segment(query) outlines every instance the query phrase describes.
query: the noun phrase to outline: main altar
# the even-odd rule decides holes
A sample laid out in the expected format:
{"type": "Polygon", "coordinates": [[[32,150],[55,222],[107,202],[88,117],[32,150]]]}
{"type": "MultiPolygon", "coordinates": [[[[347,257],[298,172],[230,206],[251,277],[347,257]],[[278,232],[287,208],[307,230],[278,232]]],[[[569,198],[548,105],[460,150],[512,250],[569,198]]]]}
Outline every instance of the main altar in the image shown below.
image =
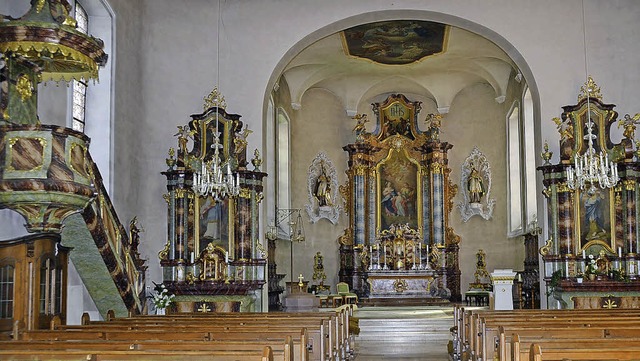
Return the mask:
{"type": "Polygon", "coordinates": [[[385,300],[397,301],[411,299],[427,303],[461,299],[458,254],[460,238],[449,225],[449,217],[457,187],[450,182],[447,153],[453,146],[440,139],[441,115],[427,114],[428,129],[422,131],[417,125],[421,104],[409,100],[402,94],[392,94],[384,102],[372,104],[376,118],[374,131],[366,131],[367,116],[362,114],[353,118],[357,121],[355,128],[356,142],[342,147],[349,154],[348,183],[339,189],[346,201],[346,209],[349,216],[349,226],[340,238],[340,282],[347,282],[360,299],[374,302],[385,300]]]}

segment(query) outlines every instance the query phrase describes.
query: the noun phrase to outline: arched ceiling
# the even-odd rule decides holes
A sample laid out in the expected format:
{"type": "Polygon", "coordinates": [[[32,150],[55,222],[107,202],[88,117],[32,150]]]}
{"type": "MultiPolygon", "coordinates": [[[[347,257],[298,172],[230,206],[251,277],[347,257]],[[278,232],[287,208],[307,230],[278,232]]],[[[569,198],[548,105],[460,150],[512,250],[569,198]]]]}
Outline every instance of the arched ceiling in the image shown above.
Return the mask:
{"type": "Polygon", "coordinates": [[[293,108],[298,108],[306,91],[313,88],[324,88],[341,98],[348,114],[356,114],[359,103],[374,94],[395,93],[419,93],[432,98],[441,113],[446,113],[456,95],[469,86],[479,83],[489,84],[494,90],[496,102],[504,101],[509,79],[513,71],[518,71],[512,60],[504,51],[487,39],[463,29],[431,22],[396,20],[361,25],[328,36],[307,47],[291,60],[282,74],[290,89],[293,108]]]}

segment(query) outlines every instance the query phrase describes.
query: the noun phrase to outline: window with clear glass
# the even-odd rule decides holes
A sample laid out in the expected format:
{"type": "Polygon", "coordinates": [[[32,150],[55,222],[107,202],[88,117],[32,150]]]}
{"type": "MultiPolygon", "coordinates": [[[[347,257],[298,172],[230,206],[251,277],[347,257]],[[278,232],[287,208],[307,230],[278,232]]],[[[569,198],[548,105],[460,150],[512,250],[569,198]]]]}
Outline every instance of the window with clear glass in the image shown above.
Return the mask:
{"type": "MultiPolygon", "coordinates": [[[[73,93],[72,116],[72,128],[77,131],[84,132],[85,126],[86,92],[87,94],[87,83],[84,79],[80,81],[73,81],[72,85],[73,93]]],[[[85,34],[88,32],[88,17],[86,12],[82,5],[76,1],[74,3],[74,17],[77,23],[77,30],[85,34]]]]}
{"type": "Polygon", "coordinates": [[[278,208],[283,209],[290,208],[289,181],[289,153],[290,149],[289,140],[289,120],[287,116],[284,112],[279,112],[278,116],[277,133],[277,196],[278,194],[277,204],[278,208]]]}
{"type": "Polygon", "coordinates": [[[0,319],[12,319],[13,317],[14,301],[15,297],[14,292],[15,266],[9,264],[8,265],[0,266],[0,319]]]}
{"type": "Polygon", "coordinates": [[[509,209],[508,216],[508,232],[511,237],[521,234],[523,229],[523,220],[522,177],[521,133],[520,110],[519,102],[515,102],[507,116],[507,154],[508,170],[507,168],[509,209]]]}

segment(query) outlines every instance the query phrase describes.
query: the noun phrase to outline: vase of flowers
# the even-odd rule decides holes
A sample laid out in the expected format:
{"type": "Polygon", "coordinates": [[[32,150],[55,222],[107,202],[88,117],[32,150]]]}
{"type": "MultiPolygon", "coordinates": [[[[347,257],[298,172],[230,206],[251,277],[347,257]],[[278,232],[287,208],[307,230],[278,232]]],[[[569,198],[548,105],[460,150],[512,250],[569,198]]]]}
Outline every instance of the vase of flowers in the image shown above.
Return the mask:
{"type": "Polygon", "coordinates": [[[593,255],[589,254],[588,259],[585,270],[585,275],[591,280],[595,280],[596,277],[598,272],[596,261],[593,255]]]}
{"type": "Polygon", "coordinates": [[[170,306],[174,301],[175,295],[169,293],[164,284],[157,284],[154,282],[155,287],[154,288],[155,294],[151,298],[153,304],[156,310],[156,314],[160,315],[164,315],[166,312],[166,308],[170,306]]]}

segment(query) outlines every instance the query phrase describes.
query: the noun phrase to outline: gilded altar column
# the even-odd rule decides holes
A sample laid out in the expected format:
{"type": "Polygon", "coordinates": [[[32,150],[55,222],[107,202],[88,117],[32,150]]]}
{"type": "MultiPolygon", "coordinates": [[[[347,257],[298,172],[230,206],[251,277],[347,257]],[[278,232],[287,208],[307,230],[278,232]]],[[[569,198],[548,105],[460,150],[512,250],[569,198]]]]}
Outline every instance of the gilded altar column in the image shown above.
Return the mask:
{"type": "Polygon", "coordinates": [[[349,205],[348,203],[350,219],[349,222],[353,239],[353,245],[364,245],[368,244],[375,239],[375,213],[376,209],[375,180],[375,169],[372,168],[371,154],[380,149],[369,144],[360,143],[346,145],[343,149],[349,153],[349,168],[348,172],[350,188],[348,190],[349,205]]]}
{"type": "Polygon", "coordinates": [[[638,241],[637,210],[638,206],[637,197],[637,190],[638,184],[635,179],[627,179],[623,181],[623,185],[625,193],[626,205],[625,203],[626,213],[626,218],[625,222],[626,224],[624,238],[625,242],[626,252],[634,255],[638,253],[638,241]]]}
{"type": "Polygon", "coordinates": [[[560,183],[558,187],[557,207],[558,211],[558,232],[559,236],[558,241],[559,255],[572,255],[574,248],[574,211],[573,207],[574,197],[574,192],[567,187],[566,183],[560,183]]]}
{"type": "Polygon", "coordinates": [[[251,200],[251,189],[246,187],[247,185],[247,174],[243,172],[239,172],[241,179],[240,181],[241,187],[239,195],[235,199],[235,207],[234,228],[233,232],[234,236],[234,243],[233,248],[235,261],[245,261],[250,259],[252,255],[251,232],[251,215],[252,211],[251,200]]]}
{"type": "MultiPolygon", "coordinates": [[[[263,179],[267,174],[257,171],[239,171],[241,182],[243,187],[240,192],[239,197],[248,200],[248,210],[249,218],[244,220],[250,222],[246,224],[242,224],[238,221],[240,217],[236,217],[236,224],[234,228],[244,233],[241,237],[238,232],[238,239],[247,240],[243,243],[248,243],[248,248],[245,246],[241,247],[243,256],[237,259],[249,259],[264,258],[258,254],[259,250],[258,242],[260,238],[259,225],[259,205],[263,196],[263,179]]],[[[244,203],[243,201],[243,207],[247,207],[244,203]]],[[[238,210],[240,216],[240,208],[238,210]]]]}
{"type": "Polygon", "coordinates": [[[447,169],[448,162],[447,153],[453,146],[447,142],[433,141],[422,146],[421,149],[423,156],[422,161],[422,165],[427,171],[423,173],[422,180],[422,200],[423,224],[420,225],[423,231],[423,239],[425,243],[444,247],[446,244],[446,227],[448,215],[446,211],[445,198],[446,193],[447,169]]]}
{"type": "Polygon", "coordinates": [[[164,195],[168,209],[168,238],[164,253],[166,250],[166,259],[161,260],[161,262],[169,262],[165,266],[174,267],[173,277],[176,280],[184,280],[185,274],[185,265],[189,255],[186,254],[189,240],[194,238],[189,233],[193,223],[193,194],[187,181],[186,172],[182,169],[170,169],[161,173],[167,177],[167,186],[168,194],[164,195]]]}

